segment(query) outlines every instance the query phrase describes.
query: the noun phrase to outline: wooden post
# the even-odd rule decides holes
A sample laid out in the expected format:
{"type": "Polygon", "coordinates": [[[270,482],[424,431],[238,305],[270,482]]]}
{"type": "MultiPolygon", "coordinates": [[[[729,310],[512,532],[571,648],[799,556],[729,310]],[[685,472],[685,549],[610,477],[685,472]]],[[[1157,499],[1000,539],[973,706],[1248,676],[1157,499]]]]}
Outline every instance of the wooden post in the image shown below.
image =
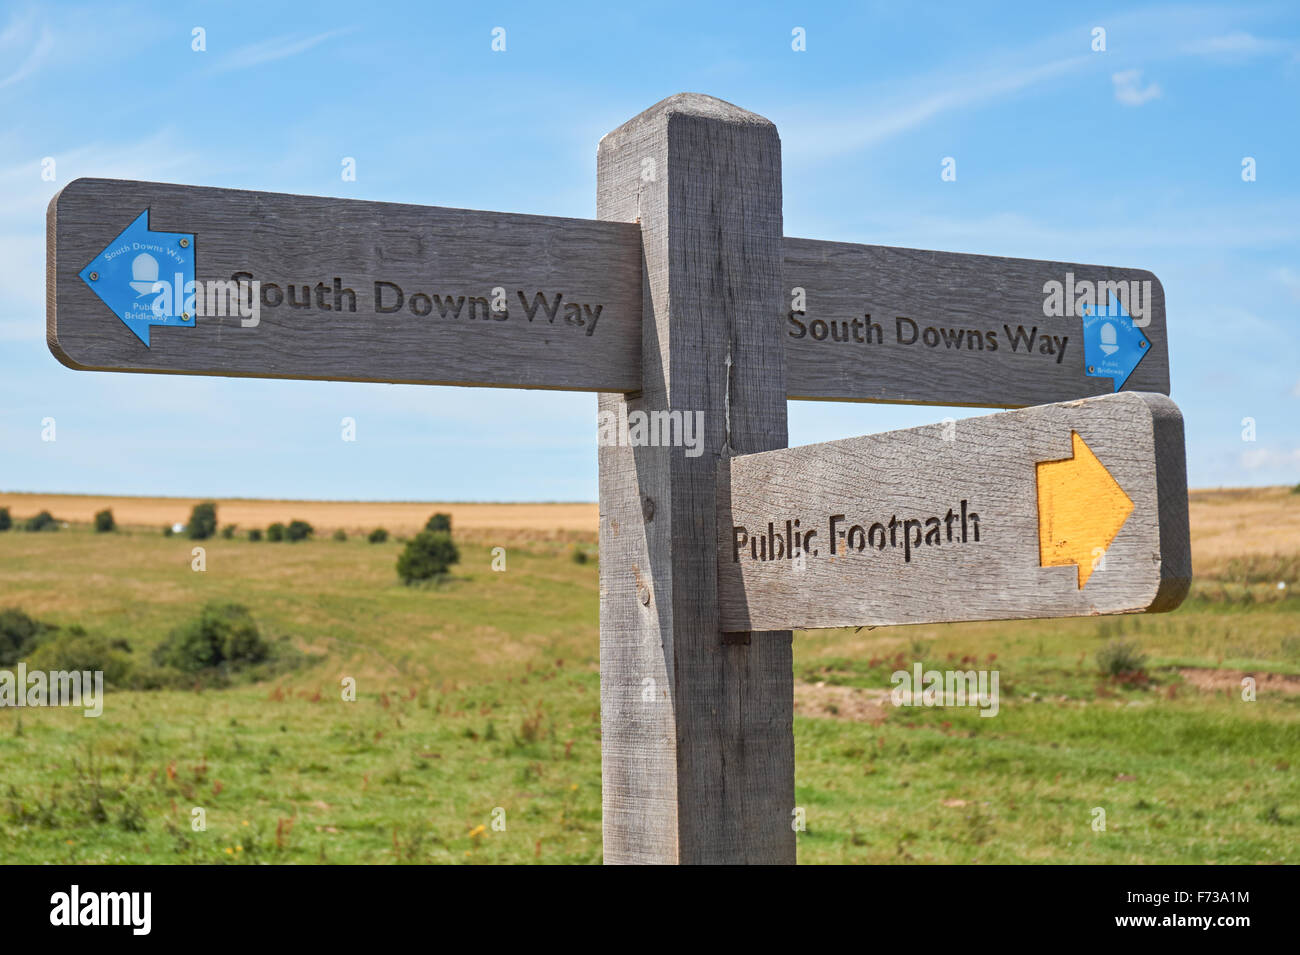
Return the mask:
{"type": "Polygon", "coordinates": [[[723,634],[719,628],[716,518],[719,463],[727,456],[787,446],[783,327],[781,166],[779,136],[770,121],[712,97],[682,93],[664,100],[601,139],[598,155],[598,218],[640,224],[644,255],[641,392],[599,396],[603,434],[599,455],[600,487],[601,675],[604,858],[607,863],[795,863],[792,654],[790,631],[723,634]],[[661,438],[664,426],[700,424],[699,446],[656,446],[636,428],[639,412],[649,412],[647,430],[661,438]]]}

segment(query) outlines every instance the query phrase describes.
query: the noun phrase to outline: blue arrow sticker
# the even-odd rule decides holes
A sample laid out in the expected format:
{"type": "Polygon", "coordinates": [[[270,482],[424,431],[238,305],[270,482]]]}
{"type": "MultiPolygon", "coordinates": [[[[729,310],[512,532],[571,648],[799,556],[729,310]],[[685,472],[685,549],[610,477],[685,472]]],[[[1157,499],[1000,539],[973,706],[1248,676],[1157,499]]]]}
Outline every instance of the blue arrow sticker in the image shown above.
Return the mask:
{"type": "Polygon", "coordinates": [[[1114,391],[1118,392],[1150,348],[1150,343],[1142,331],[1133,324],[1133,320],[1118,297],[1108,293],[1108,304],[1098,309],[1090,305],[1083,305],[1084,356],[1087,375],[1093,377],[1107,377],[1114,379],[1114,391]]]}
{"type": "Polygon", "coordinates": [[[150,344],[150,328],[157,325],[191,327],[195,324],[195,242],[192,234],[149,231],[147,208],[80,272],[79,276],[147,348],[150,344]]]}

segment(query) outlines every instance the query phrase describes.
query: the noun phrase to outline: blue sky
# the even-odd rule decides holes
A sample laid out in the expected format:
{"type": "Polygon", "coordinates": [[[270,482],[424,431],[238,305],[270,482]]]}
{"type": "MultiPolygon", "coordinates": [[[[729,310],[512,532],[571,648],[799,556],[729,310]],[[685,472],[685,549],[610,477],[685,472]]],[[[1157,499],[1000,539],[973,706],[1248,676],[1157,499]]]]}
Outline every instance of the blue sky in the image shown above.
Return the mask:
{"type": "MultiPolygon", "coordinates": [[[[1300,482],[1300,14],[1294,5],[894,4],[629,4],[371,4],[317,2],[303,7],[263,3],[0,4],[0,490],[176,495],[443,500],[595,500],[595,395],[495,390],[71,372],[44,345],[45,204],[69,180],[88,175],[592,218],[598,138],[664,96],[684,90],[710,93],[772,118],[783,136],[785,234],[793,236],[1139,267],[1154,270],[1166,289],[1174,397],[1185,415],[1192,487],[1300,482]],[[357,442],[339,440],[342,417],[357,419],[357,442]],[[343,156],[357,158],[357,181],[340,181],[343,156]],[[956,158],[957,181],[940,181],[940,161],[956,158]],[[491,30],[506,28],[506,52],[491,51],[491,30]],[[206,29],[206,52],[191,50],[192,28],[206,29]],[[1106,29],[1106,52],[1092,51],[1092,28],[1106,29]],[[791,50],[793,28],[806,30],[807,51],[791,50]],[[1242,181],[1241,162],[1256,159],[1257,181],[1242,181]],[[55,158],[56,181],[41,180],[43,158],[55,158]],[[42,420],[53,417],[57,440],[42,441],[42,420]],[[1242,418],[1254,418],[1256,441],[1243,441],[1242,418]]],[[[790,444],[803,444],[979,413],[926,407],[791,402],[790,444]]]]}

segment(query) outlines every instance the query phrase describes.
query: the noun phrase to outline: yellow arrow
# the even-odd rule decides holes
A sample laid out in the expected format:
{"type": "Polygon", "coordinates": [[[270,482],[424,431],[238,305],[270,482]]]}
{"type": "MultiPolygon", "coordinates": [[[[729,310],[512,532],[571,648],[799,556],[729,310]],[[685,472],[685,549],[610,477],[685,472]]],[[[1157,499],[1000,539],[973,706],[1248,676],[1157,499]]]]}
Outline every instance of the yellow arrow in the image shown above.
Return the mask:
{"type": "Polygon", "coordinates": [[[1079,435],[1072,431],[1072,458],[1036,464],[1039,526],[1040,562],[1042,567],[1077,565],[1079,590],[1084,587],[1096,566],[1133,510],[1133,502],[1079,435]]]}

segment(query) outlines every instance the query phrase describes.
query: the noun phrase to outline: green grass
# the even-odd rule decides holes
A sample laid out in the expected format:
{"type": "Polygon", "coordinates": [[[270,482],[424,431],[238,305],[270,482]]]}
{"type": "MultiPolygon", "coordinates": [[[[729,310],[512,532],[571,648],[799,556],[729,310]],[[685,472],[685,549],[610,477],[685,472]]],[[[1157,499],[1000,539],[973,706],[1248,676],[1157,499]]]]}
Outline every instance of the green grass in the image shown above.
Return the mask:
{"type": "MultiPolygon", "coordinates": [[[[207,600],[233,600],[249,605],[269,639],[286,638],[316,659],[270,682],[189,691],[113,692],[99,720],[68,709],[0,708],[0,862],[597,863],[601,857],[597,566],[574,561],[572,541],[509,546],[506,573],[491,571],[491,539],[461,541],[462,561],[453,579],[437,587],[404,588],[393,571],[400,543],[206,541],[207,572],[190,571],[192,541],[141,531],[96,535],[76,527],[53,534],[0,533],[0,606],[15,605],[42,619],[128,640],[139,659],[207,600]],[[343,678],[356,679],[357,701],[343,701],[343,678]],[[206,832],[190,826],[195,807],[206,812],[206,832]],[[494,810],[504,810],[505,829],[493,829],[494,810]]],[[[795,681],[881,693],[892,671],[920,659],[928,668],[996,668],[1000,674],[1000,715],[983,719],[975,708],[883,708],[875,722],[806,716],[796,717],[796,797],[808,821],[798,838],[800,862],[1238,863],[1296,861],[1300,836],[1300,697],[1261,688],[1257,702],[1243,702],[1235,685],[1207,693],[1181,680],[1179,666],[1300,675],[1300,600],[1264,586],[1246,602],[1250,580],[1202,583],[1184,610],[1160,616],[827,631],[796,634],[795,681]],[[1149,656],[1146,681],[1110,681],[1097,672],[1096,651],[1113,639],[1134,640],[1149,656]],[[1092,831],[1095,808],[1106,810],[1106,832],[1092,831]]]]}

